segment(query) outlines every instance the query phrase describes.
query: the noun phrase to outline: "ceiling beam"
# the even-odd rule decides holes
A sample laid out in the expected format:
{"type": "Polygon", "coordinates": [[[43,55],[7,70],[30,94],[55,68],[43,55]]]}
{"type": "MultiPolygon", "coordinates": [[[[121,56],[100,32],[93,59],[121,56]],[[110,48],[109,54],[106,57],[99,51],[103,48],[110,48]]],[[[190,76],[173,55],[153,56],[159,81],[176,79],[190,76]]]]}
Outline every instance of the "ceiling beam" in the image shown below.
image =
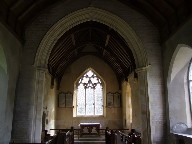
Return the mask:
{"type": "Polygon", "coordinates": [[[75,46],[76,42],[75,39],[74,34],[71,34],[71,37],[73,46],[75,46]]]}
{"type": "Polygon", "coordinates": [[[107,34],[105,45],[105,48],[107,46],[110,38],[110,36],[111,35],[107,34]]]}

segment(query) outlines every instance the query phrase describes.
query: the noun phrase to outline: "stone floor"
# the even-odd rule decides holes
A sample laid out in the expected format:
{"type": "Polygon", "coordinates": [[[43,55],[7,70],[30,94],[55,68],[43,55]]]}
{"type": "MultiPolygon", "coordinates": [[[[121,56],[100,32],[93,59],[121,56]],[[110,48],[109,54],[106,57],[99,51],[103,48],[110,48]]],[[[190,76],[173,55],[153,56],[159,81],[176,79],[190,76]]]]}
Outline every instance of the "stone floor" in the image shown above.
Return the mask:
{"type": "Polygon", "coordinates": [[[105,142],[105,136],[103,135],[100,136],[96,135],[84,135],[78,138],[79,137],[75,136],[75,144],[85,144],[83,143],[88,144],[104,144],[105,142]]]}

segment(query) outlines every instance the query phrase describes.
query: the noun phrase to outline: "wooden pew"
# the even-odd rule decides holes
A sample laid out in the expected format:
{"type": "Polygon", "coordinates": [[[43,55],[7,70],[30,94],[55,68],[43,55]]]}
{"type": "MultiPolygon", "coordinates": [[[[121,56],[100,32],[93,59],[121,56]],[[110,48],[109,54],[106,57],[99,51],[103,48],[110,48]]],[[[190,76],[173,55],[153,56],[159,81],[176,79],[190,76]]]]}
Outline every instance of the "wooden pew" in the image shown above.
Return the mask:
{"type": "Polygon", "coordinates": [[[131,133],[130,131],[129,135],[131,139],[131,142],[135,144],[141,144],[141,133],[137,132],[135,129],[131,129],[131,133]]]}
{"type": "Polygon", "coordinates": [[[137,132],[133,129],[130,131],[132,132],[124,133],[125,130],[129,130],[127,129],[114,129],[110,130],[107,126],[105,133],[106,144],[141,144],[141,134],[137,132]]]}
{"type": "Polygon", "coordinates": [[[57,131],[57,135],[56,133],[57,138],[55,139],[57,139],[55,144],[74,144],[74,130],[72,126],[71,129],[50,129],[53,130],[57,131]]]}
{"type": "Polygon", "coordinates": [[[121,141],[122,143],[131,144],[141,144],[141,134],[135,131],[135,129],[131,129],[131,130],[132,131],[127,134],[124,133],[120,131],[118,132],[117,133],[118,136],[116,137],[120,136],[121,137],[121,141]]]}
{"type": "Polygon", "coordinates": [[[105,138],[106,144],[116,144],[115,132],[113,130],[109,130],[108,126],[105,131],[105,138]]]}

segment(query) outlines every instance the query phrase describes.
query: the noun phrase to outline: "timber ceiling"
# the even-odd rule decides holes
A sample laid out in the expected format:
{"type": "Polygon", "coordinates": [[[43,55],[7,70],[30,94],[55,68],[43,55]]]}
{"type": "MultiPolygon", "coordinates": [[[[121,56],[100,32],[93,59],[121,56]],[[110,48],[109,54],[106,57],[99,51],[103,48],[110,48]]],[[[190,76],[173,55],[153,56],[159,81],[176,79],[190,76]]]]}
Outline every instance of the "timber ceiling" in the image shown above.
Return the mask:
{"type": "MultiPolygon", "coordinates": [[[[86,22],[86,23],[78,25],[67,32],[60,38],[53,49],[49,58],[49,65],[48,63],[49,71],[53,76],[53,77],[61,79],[63,73],[67,67],[76,60],[82,56],[87,55],[95,55],[99,57],[109,64],[116,74],[119,80],[126,78],[129,73],[133,71],[135,67],[135,63],[130,49],[124,41],[120,35],[113,30],[106,26],[102,24],[95,22],[86,22]],[[89,50],[86,48],[89,47],[89,50]]],[[[138,11],[146,16],[159,30],[161,36],[161,40],[164,41],[172,34],[185,22],[186,22],[191,15],[192,7],[192,0],[118,0],[123,4],[127,5],[138,11]]],[[[37,17],[40,11],[49,7],[61,0],[0,0],[0,21],[22,41],[24,37],[25,28],[37,17]]]]}
{"type": "Polygon", "coordinates": [[[82,56],[89,55],[94,55],[100,58],[110,65],[116,74],[119,81],[125,79],[135,68],[135,64],[134,59],[132,53],[130,49],[122,37],[116,32],[112,29],[105,25],[97,22],[86,22],[75,27],[71,29],[62,36],[57,42],[50,55],[48,63],[48,67],[51,74],[55,77],[59,78],[59,81],[62,77],[64,72],[69,65],[76,60],[82,56]]]}

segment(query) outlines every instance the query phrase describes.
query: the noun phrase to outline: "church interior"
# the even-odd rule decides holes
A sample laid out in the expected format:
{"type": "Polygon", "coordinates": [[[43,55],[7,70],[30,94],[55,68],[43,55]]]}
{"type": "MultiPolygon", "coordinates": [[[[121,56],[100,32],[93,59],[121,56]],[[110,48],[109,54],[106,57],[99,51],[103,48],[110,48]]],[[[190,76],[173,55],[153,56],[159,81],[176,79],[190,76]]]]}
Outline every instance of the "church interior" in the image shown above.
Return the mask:
{"type": "Polygon", "coordinates": [[[134,129],[141,134],[141,144],[161,144],[192,143],[192,0],[186,0],[74,0],[0,0],[0,144],[7,144],[11,142],[20,143],[42,143],[42,134],[45,130],[51,137],[57,133],[53,129],[79,129],[82,124],[99,124],[99,129],[134,129]]]}

